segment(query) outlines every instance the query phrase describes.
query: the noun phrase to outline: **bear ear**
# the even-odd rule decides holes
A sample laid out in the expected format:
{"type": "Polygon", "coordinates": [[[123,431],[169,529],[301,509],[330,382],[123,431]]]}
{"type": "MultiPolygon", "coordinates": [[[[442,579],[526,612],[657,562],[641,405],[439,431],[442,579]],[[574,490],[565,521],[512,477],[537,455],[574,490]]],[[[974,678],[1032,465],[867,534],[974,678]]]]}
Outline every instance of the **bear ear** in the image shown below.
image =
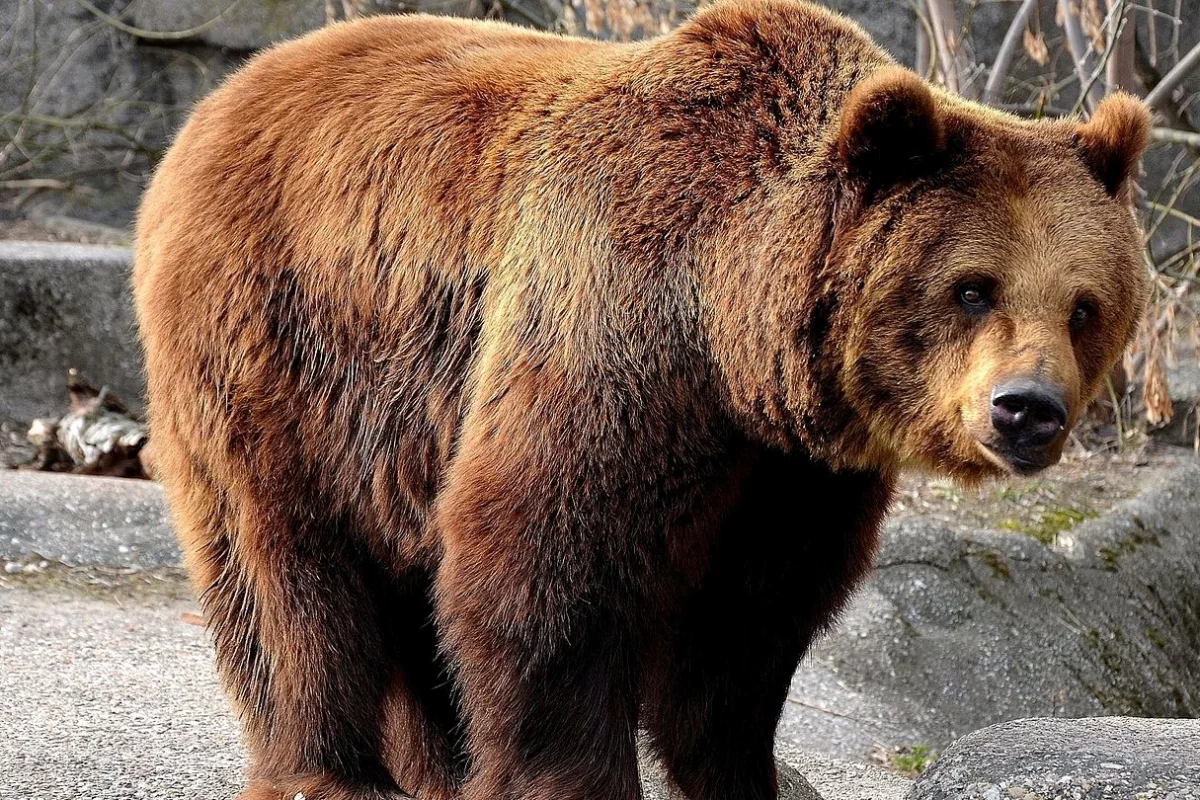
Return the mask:
{"type": "Polygon", "coordinates": [[[1108,96],[1101,102],[1088,122],[1079,125],[1077,132],[1077,147],[1084,162],[1110,195],[1118,196],[1132,177],[1137,164],[1150,140],[1151,114],[1145,104],[1131,95],[1122,92],[1108,96]]]}
{"type": "Polygon", "coordinates": [[[942,149],[944,137],[943,124],[930,87],[914,73],[896,66],[887,66],[870,75],[851,90],[841,114],[837,151],[850,179],[864,183],[876,190],[913,177],[920,173],[923,162],[942,149]]]}

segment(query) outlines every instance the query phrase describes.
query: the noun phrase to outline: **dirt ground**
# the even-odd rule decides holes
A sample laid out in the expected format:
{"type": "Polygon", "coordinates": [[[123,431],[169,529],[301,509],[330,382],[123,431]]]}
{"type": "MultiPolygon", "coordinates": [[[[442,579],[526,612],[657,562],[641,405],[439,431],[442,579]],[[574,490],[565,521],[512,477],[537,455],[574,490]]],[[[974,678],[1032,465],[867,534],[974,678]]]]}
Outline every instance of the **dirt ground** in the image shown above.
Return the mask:
{"type": "Polygon", "coordinates": [[[973,487],[965,487],[945,479],[918,475],[906,476],[890,509],[894,515],[930,518],[961,532],[980,529],[999,529],[1030,536],[1050,545],[1080,522],[1100,516],[1119,503],[1136,495],[1141,487],[1140,475],[1148,469],[1181,459],[1196,457],[1189,449],[1150,442],[1124,452],[1091,452],[1078,448],[1067,453],[1060,464],[1030,478],[1011,477],[973,487]]]}

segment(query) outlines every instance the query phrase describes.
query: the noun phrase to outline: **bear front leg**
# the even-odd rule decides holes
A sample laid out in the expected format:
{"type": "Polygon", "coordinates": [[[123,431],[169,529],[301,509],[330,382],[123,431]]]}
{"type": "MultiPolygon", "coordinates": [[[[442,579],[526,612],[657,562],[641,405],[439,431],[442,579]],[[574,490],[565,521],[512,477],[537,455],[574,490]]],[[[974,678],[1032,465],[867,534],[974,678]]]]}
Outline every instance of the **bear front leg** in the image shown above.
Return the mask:
{"type": "Polygon", "coordinates": [[[491,621],[453,610],[448,635],[458,659],[472,761],[470,777],[462,791],[461,800],[635,800],[640,797],[636,748],[636,705],[630,651],[619,643],[621,635],[608,625],[586,625],[568,637],[530,627],[513,639],[492,627],[491,621]]]}
{"type": "Polygon", "coordinates": [[[800,456],[769,452],[762,455],[746,483],[741,499],[726,520],[712,558],[713,570],[672,626],[673,638],[661,665],[647,677],[645,726],[671,777],[689,800],[774,800],[778,793],[773,751],[775,731],[796,667],[815,636],[825,630],[872,565],[878,528],[891,494],[891,480],[868,474],[834,474],[800,456]]]}
{"type": "MultiPolygon", "coordinates": [[[[437,521],[445,547],[437,581],[438,630],[457,677],[472,766],[460,800],[636,800],[640,797],[636,748],[639,637],[636,622],[642,591],[636,581],[637,564],[628,547],[629,522],[585,457],[568,446],[542,449],[496,431],[466,439],[439,501],[437,521]]],[[[515,413],[505,419],[522,421],[515,413]]]]}

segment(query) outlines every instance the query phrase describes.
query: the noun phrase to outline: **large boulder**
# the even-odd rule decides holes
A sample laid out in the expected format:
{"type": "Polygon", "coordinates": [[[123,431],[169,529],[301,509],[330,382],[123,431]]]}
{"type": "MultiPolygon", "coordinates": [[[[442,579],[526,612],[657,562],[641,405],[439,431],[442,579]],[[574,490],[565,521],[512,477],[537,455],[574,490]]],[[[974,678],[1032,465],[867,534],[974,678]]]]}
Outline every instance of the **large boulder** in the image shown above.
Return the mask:
{"type": "Polygon", "coordinates": [[[1200,491],[1200,467],[1187,450],[1158,452],[1146,467],[1130,459],[1111,462],[1088,478],[1044,478],[983,487],[975,495],[954,487],[941,487],[955,501],[942,500],[946,519],[913,511],[917,503],[902,494],[903,508],[891,519],[876,571],[838,626],[796,674],[780,735],[807,750],[848,758],[882,755],[901,746],[941,749],[963,734],[1006,720],[1025,717],[1125,715],[1163,717],[1200,716],[1200,491]],[[1038,492],[1060,504],[1017,511],[1011,518],[977,522],[971,507],[1007,494],[1021,500],[1038,492]],[[1080,510],[1065,501],[1070,491],[1096,493],[1097,488],[1131,498],[1080,510]]]}
{"type": "Polygon", "coordinates": [[[1102,798],[1148,800],[1194,800],[1200,797],[1200,721],[1103,718],[1074,720],[1054,719],[1027,719],[996,725],[968,735],[955,743],[917,783],[907,800],[1098,800],[1102,798]]]}

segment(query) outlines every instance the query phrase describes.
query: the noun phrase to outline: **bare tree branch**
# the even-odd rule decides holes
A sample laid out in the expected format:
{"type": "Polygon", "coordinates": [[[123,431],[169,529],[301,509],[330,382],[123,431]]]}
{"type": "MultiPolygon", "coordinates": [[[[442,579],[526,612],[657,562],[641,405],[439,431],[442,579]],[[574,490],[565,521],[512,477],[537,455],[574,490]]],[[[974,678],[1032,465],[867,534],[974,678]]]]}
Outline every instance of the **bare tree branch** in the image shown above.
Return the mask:
{"type": "Polygon", "coordinates": [[[1149,107],[1156,110],[1187,77],[1200,66],[1200,43],[1198,43],[1170,70],[1146,97],[1145,101],[1149,107]]]}
{"type": "Polygon", "coordinates": [[[1107,0],[1109,13],[1108,36],[1108,58],[1106,70],[1107,93],[1111,93],[1120,89],[1131,90],[1134,86],[1136,78],[1134,60],[1135,38],[1135,27],[1127,24],[1130,11],[1129,4],[1119,0],[1107,0]]]}
{"type": "Polygon", "coordinates": [[[234,0],[216,16],[196,26],[185,30],[165,32],[148,30],[129,25],[116,16],[109,14],[86,0],[74,0],[75,3],[112,27],[139,38],[162,41],[174,41],[194,38],[215,26],[227,15],[235,9],[244,0],[234,0]]]}
{"type": "Polygon", "coordinates": [[[1166,142],[1184,145],[1193,148],[1200,148],[1200,132],[1194,132],[1182,131],[1169,128],[1154,128],[1151,132],[1151,136],[1154,141],[1166,142]]]}
{"type": "Polygon", "coordinates": [[[1001,92],[1029,17],[1037,5],[1037,0],[1023,0],[1003,40],[985,87],[982,99],[986,103],[994,104],[1000,97],[1001,92]]]}
{"type": "Polygon", "coordinates": [[[918,74],[927,79],[931,78],[932,68],[932,49],[930,45],[930,38],[927,26],[923,24],[923,20],[918,20],[915,59],[915,70],[918,74]]]}
{"type": "MultiPolygon", "coordinates": [[[[1100,61],[1083,86],[1075,106],[1072,110],[1072,114],[1080,112],[1086,103],[1093,108],[1098,101],[1095,90],[1102,74],[1107,74],[1109,65],[1116,51],[1113,41],[1120,40],[1125,34],[1129,0],[1112,0],[1106,22],[1106,26],[1110,31],[1110,36],[1108,44],[1105,48],[1100,61]]],[[[1115,88],[1110,86],[1107,93],[1111,93],[1115,88]]]]}
{"type": "Polygon", "coordinates": [[[1076,74],[1085,93],[1080,96],[1090,109],[1099,102],[1100,94],[1096,89],[1092,78],[1095,68],[1090,57],[1090,48],[1082,27],[1077,9],[1071,0],[1057,0],[1067,40],[1068,49],[1074,63],[1076,74]]]}
{"type": "Polygon", "coordinates": [[[937,54],[938,62],[945,86],[952,92],[960,94],[963,88],[962,82],[965,72],[958,36],[953,0],[926,0],[926,6],[933,34],[933,44],[937,54]]]}

